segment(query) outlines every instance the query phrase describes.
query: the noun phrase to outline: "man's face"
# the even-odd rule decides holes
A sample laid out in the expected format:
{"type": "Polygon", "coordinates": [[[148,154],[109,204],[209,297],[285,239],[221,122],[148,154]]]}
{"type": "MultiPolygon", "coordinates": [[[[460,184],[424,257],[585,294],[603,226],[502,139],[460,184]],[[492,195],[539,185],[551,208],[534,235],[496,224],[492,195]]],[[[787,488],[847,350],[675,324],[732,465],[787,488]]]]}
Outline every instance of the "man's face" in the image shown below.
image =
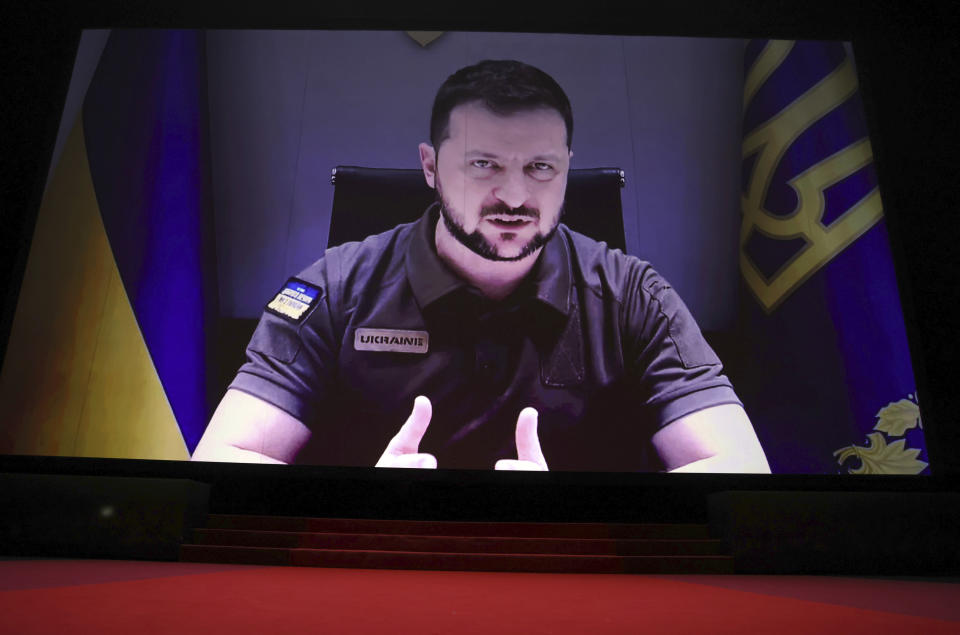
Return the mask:
{"type": "Polygon", "coordinates": [[[537,251],[552,235],[559,222],[565,191],[571,153],[566,146],[566,128],[561,115],[552,109],[537,109],[504,116],[497,115],[478,103],[459,105],[450,113],[449,136],[436,150],[425,144],[421,145],[421,157],[428,182],[435,187],[442,205],[444,224],[453,236],[472,251],[489,260],[519,260],[537,251]]]}

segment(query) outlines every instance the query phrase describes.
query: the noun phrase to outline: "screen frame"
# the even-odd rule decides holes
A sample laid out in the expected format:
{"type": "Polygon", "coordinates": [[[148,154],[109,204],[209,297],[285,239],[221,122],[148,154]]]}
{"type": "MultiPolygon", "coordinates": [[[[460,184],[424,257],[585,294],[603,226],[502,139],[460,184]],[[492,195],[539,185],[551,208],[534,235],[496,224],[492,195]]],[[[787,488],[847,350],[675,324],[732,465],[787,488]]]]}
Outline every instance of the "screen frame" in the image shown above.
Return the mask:
{"type": "MultiPolygon", "coordinates": [[[[507,474],[443,469],[431,474],[358,468],[185,463],[161,461],[0,455],[0,471],[20,472],[120,474],[220,481],[241,478],[360,483],[357,492],[375,482],[401,488],[414,483],[491,486],[602,487],[613,493],[625,488],[669,488],[680,484],[700,490],[794,488],[860,489],[916,489],[949,487],[960,472],[960,462],[943,450],[960,442],[960,433],[947,427],[953,406],[949,357],[938,345],[949,331],[942,314],[934,318],[931,310],[957,277],[923,260],[921,244],[947,246],[949,238],[938,234],[936,222],[917,223],[913,215],[925,202],[939,208],[948,204],[952,190],[915,199],[912,194],[942,173],[925,174],[904,158],[911,142],[898,123],[908,96],[890,96],[883,85],[893,75],[901,86],[910,84],[910,74],[934,55],[916,45],[933,27],[917,26],[894,46],[905,15],[894,9],[864,17],[840,2],[837,21],[825,23],[818,8],[798,2],[717,8],[708,2],[690,2],[679,8],[651,10],[639,24],[626,24],[616,13],[587,19],[556,16],[552,19],[514,14],[507,20],[496,16],[466,19],[428,10],[423,17],[410,17],[395,7],[363,14],[327,9],[310,14],[301,8],[225,15],[217,7],[120,10],[109,5],[82,5],[55,16],[51,8],[15,19],[34,38],[19,37],[21,68],[13,80],[25,88],[18,103],[21,125],[10,156],[20,157],[20,168],[11,176],[19,181],[17,189],[6,188],[9,209],[14,210],[4,246],[5,297],[0,322],[0,357],[4,353],[15,306],[75,55],[82,29],[110,27],[287,28],[496,31],[713,37],[764,37],[847,40],[852,43],[888,221],[893,255],[918,389],[928,396],[922,407],[932,475],[916,477],[858,477],[823,475],[691,475],[592,473],[507,474]]],[[[911,124],[946,111],[947,98],[915,111],[911,124]]]]}

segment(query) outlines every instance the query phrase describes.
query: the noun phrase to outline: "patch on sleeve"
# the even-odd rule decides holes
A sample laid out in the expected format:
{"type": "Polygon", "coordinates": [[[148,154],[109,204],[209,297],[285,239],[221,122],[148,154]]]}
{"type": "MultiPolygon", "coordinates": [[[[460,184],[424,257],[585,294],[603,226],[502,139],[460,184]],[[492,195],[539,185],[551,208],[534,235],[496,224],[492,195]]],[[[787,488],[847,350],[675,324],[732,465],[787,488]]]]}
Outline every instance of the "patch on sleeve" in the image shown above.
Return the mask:
{"type": "Polygon", "coordinates": [[[320,288],[295,278],[290,278],[274,298],[264,309],[269,312],[294,322],[300,322],[306,316],[317,301],[320,295],[320,288]]]}

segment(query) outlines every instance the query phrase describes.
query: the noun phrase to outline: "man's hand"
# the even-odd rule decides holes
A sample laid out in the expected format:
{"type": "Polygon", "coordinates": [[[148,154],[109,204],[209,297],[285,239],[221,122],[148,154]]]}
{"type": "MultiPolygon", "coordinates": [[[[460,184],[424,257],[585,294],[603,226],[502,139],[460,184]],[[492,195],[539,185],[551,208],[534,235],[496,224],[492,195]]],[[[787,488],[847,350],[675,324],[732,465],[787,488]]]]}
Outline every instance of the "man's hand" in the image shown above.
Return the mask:
{"type": "Polygon", "coordinates": [[[432,414],[432,406],[430,400],[424,396],[417,396],[415,400],[412,412],[406,421],[397,433],[390,441],[375,467],[415,468],[432,469],[437,468],[437,460],[433,455],[426,453],[419,453],[419,444],[423,437],[430,422],[432,414]]]}
{"type": "Polygon", "coordinates": [[[522,410],[518,418],[516,429],[516,442],[518,459],[506,459],[498,460],[495,465],[495,470],[526,471],[547,471],[548,467],[540,446],[537,430],[538,411],[531,407],[527,407],[522,410]]]}

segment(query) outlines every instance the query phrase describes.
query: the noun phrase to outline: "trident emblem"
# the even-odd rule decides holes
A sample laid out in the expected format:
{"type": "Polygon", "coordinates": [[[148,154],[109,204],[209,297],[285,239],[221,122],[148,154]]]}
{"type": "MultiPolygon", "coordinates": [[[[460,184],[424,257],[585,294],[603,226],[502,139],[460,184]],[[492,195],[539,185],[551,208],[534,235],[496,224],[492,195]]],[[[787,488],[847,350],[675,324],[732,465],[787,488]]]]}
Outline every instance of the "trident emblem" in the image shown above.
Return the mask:
{"type": "MultiPolygon", "coordinates": [[[[797,195],[797,207],[786,216],[772,214],[763,206],[778,164],[791,144],[815,122],[852,96],[857,89],[857,79],[850,59],[846,57],[841,65],[772,118],[746,136],[743,143],[743,159],[755,155],[753,173],[741,202],[743,215],[740,236],[741,271],[749,287],[767,312],[771,312],[801,284],[875,224],[883,215],[879,192],[876,187],[827,226],[823,224],[825,205],[824,190],[872,162],[872,150],[868,139],[862,139],[825,158],[787,182],[797,195]],[[743,248],[754,231],[773,239],[786,240],[804,239],[806,245],[771,276],[764,275],[743,248]]],[[[745,108],[764,82],[781,64],[794,45],[794,41],[770,41],[751,68],[746,78],[744,96],[745,108]]]]}

